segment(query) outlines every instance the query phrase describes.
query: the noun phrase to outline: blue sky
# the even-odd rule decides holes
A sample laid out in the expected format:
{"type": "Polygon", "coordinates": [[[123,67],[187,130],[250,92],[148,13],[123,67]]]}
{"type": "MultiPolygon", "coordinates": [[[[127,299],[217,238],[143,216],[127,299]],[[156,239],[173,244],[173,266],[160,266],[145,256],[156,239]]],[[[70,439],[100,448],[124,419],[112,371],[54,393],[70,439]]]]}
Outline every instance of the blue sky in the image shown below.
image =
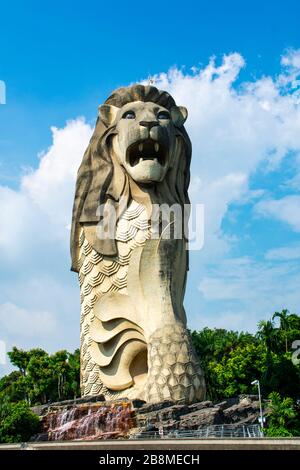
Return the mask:
{"type": "Polygon", "coordinates": [[[269,317],[275,310],[286,307],[299,313],[300,207],[300,131],[299,79],[300,75],[300,4],[296,1],[241,1],[130,2],[62,1],[41,2],[26,0],[1,4],[0,51],[0,79],[5,81],[7,89],[6,104],[0,106],[0,207],[2,215],[0,225],[0,340],[23,347],[40,346],[52,350],[64,347],[72,349],[78,345],[79,317],[79,295],[76,276],[69,272],[68,231],[75,172],[91,132],[98,106],[114,88],[154,76],[157,85],[170,91],[179,103],[189,108],[188,130],[191,136],[194,150],[191,191],[192,201],[206,204],[205,249],[192,253],[186,304],[190,327],[199,328],[205,325],[254,330],[258,319],[269,317]]]}
{"type": "Polygon", "coordinates": [[[7,94],[8,106],[0,111],[1,127],[6,139],[1,138],[1,153],[8,162],[2,163],[1,177],[16,178],[18,173],[18,165],[34,164],[36,154],[50,142],[50,125],[62,126],[67,119],[81,114],[92,120],[95,115],[95,103],[101,102],[112,89],[167,70],[174,65],[188,68],[205,64],[213,54],[220,58],[224,54],[237,51],[247,60],[247,68],[242,73],[240,79],[279,72],[279,57],[287,47],[296,47],[299,40],[299,26],[300,6],[298,1],[214,1],[159,2],[154,0],[148,4],[138,1],[124,2],[74,1],[43,1],[20,1],[2,2],[0,35],[1,53],[0,65],[1,77],[7,84],[7,94]],[[22,139],[13,139],[16,125],[20,128],[22,139]]]}

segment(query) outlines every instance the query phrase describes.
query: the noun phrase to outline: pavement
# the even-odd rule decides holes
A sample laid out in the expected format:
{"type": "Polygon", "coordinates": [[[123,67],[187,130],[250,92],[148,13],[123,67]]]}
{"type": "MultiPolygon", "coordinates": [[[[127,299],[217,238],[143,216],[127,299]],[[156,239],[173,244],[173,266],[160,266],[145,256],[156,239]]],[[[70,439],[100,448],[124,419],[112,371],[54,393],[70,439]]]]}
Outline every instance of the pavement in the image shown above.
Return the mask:
{"type": "Polygon", "coordinates": [[[85,450],[156,450],[200,450],[239,450],[300,450],[300,437],[298,438],[254,438],[248,439],[242,438],[220,439],[210,438],[212,439],[182,439],[178,440],[174,439],[136,440],[117,440],[87,441],[36,442],[17,444],[0,444],[0,450],[85,450]]]}

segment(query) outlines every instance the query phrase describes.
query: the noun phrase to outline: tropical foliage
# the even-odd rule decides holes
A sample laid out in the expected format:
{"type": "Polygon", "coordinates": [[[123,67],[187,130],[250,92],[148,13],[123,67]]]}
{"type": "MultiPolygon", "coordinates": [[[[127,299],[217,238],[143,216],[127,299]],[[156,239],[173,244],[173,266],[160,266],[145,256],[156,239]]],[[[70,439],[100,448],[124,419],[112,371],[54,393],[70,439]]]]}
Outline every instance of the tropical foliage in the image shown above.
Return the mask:
{"type": "Polygon", "coordinates": [[[296,407],[292,399],[289,397],[282,398],[278,392],[272,392],[269,396],[269,410],[267,414],[268,418],[268,426],[266,432],[268,437],[279,437],[277,436],[285,437],[300,436],[300,425],[299,412],[296,407]]]}
{"type": "Polygon", "coordinates": [[[207,385],[209,399],[216,400],[244,393],[253,393],[257,391],[251,383],[254,379],[260,380],[264,397],[275,390],[282,396],[289,396],[294,399],[300,398],[300,366],[292,362],[293,348],[293,342],[300,339],[300,317],[294,314],[290,314],[286,309],[281,312],[276,312],[271,320],[259,322],[256,334],[242,332],[230,331],[223,329],[213,329],[205,328],[200,331],[192,331],[192,337],[195,348],[204,369],[207,385]],[[279,326],[275,322],[276,318],[280,319],[279,326]]]}
{"type": "Polygon", "coordinates": [[[263,397],[270,399],[270,410],[268,422],[268,435],[279,436],[300,435],[300,420],[298,403],[300,399],[300,365],[293,361],[293,343],[300,340],[300,317],[295,314],[290,314],[286,309],[281,312],[275,312],[270,320],[259,322],[256,334],[216,329],[205,328],[200,331],[192,331],[192,337],[197,354],[200,358],[207,382],[208,396],[211,400],[220,400],[225,397],[231,397],[241,394],[250,394],[257,393],[256,385],[251,385],[254,379],[259,379],[263,397]]]}
{"type": "Polygon", "coordinates": [[[66,399],[79,397],[80,393],[79,383],[80,361],[79,349],[72,353],[63,350],[50,355],[41,349],[33,349],[27,352],[15,347],[8,353],[11,363],[18,369],[0,379],[0,442],[13,442],[26,441],[39,430],[39,417],[31,411],[30,406],[66,399]]]}
{"type": "MultiPolygon", "coordinates": [[[[300,316],[284,311],[275,313],[270,320],[259,321],[257,333],[253,334],[222,329],[212,329],[206,328],[191,333],[195,349],[200,359],[206,378],[208,398],[214,401],[242,394],[257,394],[257,387],[251,384],[256,378],[260,381],[263,398],[269,397],[269,404],[267,408],[268,422],[267,435],[272,436],[285,436],[300,435],[300,418],[298,405],[300,397],[300,365],[292,360],[294,342],[298,340],[300,345],[300,316]]],[[[33,349],[27,352],[15,347],[8,354],[11,362],[17,369],[0,379],[0,442],[8,442],[25,440],[37,431],[38,421],[31,411],[30,406],[78,397],[80,393],[79,383],[80,355],[77,349],[73,354],[63,350],[50,355],[42,349],[33,349]]]]}
{"type": "Polygon", "coordinates": [[[0,403],[0,443],[27,442],[32,436],[38,432],[40,427],[39,418],[34,412],[30,410],[28,404],[22,401],[14,404],[5,401],[2,396],[0,403]]]}
{"type": "Polygon", "coordinates": [[[78,349],[74,353],[70,353],[65,350],[50,355],[41,349],[33,349],[29,351],[24,351],[15,347],[8,353],[11,363],[19,369],[0,379],[0,397],[3,392],[14,402],[23,400],[30,405],[41,404],[80,396],[79,380],[80,362],[80,355],[78,349]]]}

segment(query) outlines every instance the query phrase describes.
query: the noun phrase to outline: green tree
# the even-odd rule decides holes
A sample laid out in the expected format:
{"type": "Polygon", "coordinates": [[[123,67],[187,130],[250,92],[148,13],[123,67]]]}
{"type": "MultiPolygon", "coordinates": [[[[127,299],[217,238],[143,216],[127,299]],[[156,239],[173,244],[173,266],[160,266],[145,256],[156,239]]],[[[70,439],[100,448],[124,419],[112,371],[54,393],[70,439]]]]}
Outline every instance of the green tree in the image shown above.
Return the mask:
{"type": "Polygon", "coordinates": [[[202,331],[192,331],[192,338],[195,349],[199,357],[205,375],[207,390],[207,397],[213,400],[217,400],[224,397],[224,376],[220,377],[219,372],[219,364],[223,365],[232,353],[239,347],[243,347],[248,344],[257,345],[258,341],[253,335],[243,332],[230,331],[223,329],[214,329],[204,328],[202,331]]]}
{"type": "Polygon", "coordinates": [[[18,371],[14,371],[0,379],[0,396],[4,395],[10,399],[10,401],[15,402],[25,400],[27,392],[25,384],[27,379],[18,371]]]}
{"type": "Polygon", "coordinates": [[[55,387],[53,377],[53,372],[51,368],[50,358],[48,354],[44,351],[41,351],[37,354],[33,353],[28,364],[27,369],[27,376],[30,380],[29,387],[29,396],[31,404],[36,403],[47,403],[53,393],[53,388],[55,387]]]}
{"type": "Polygon", "coordinates": [[[66,385],[66,395],[70,398],[74,398],[79,397],[81,393],[80,390],[80,350],[76,349],[73,353],[68,353],[68,364],[69,366],[67,374],[66,385]]]}
{"type": "Polygon", "coordinates": [[[267,413],[268,421],[268,425],[266,433],[270,437],[299,435],[299,421],[297,424],[297,414],[293,400],[289,397],[282,398],[278,392],[272,392],[268,398],[270,400],[269,405],[269,410],[267,413]]]}
{"type": "MultiPolygon", "coordinates": [[[[200,331],[192,331],[192,338],[195,349],[203,368],[207,386],[207,394],[209,399],[216,400],[221,399],[225,396],[233,396],[239,393],[253,393],[254,389],[250,384],[254,378],[260,379],[264,396],[275,390],[283,396],[289,395],[295,398],[299,397],[300,383],[300,366],[295,366],[291,360],[291,352],[285,353],[278,328],[276,328],[272,320],[264,321],[258,323],[258,332],[254,335],[244,332],[240,333],[223,329],[213,329],[205,328],[200,331]]],[[[296,339],[300,337],[300,330],[296,328],[300,322],[300,317],[294,314],[289,316],[294,329],[288,329],[289,338],[296,339]]]]}
{"type": "Polygon", "coordinates": [[[9,353],[12,363],[20,369],[0,379],[0,395],[7,395],[11,402],[24,401],[31,405],[41,404],[76,397],[80,395],[79,377],[80,377],[80,354],[78,349],[74,353],[70,353],[65,350],[59,351],[51,355],[41,349],[34,349],[27,351],[20,350],[16,347],[9,353]]]}
{"type": "Polygon", "coordinates": [[[256,336],[265,344],[265,347],[268,353],[272,352],[273,351],[277,351],[278,342],[278,338],[277,331],[272,320],[261,320],[258,324],[258,331],[256,336]]]}
{"type": "Polygon", "coordinates": [[[296,314],[293,313],[289,315],[289,321],[290,329],[300,331],[300,316],[296,314]]]}
{"type": "Polygon", "coordinates": [[[270,361],[270,355],[267,356],[266,367],[261,377],[262,392],[265,396],[273,391],[277,391],[282,396],[290,396],[296,399],[299,397],[300,381],[299,366],[295,366],[292,362],[290,356],[272,353],[270,361]]]}
{"type": "Polygon", "coordinates": [[[275,312],[272,317],[272,320],[279,318],[280,322],[280,328],[283,332],[284,333],[285,345],[285,351],[287,354],[288,350],[288,339],[287,332],[290,327],[289,312],[287,309],[284,309],[280,312],[275,312]]]}
{"type": "Polygon", "coordinates": [[[30,353],[21,349],[16,348],[18,347],[13,347],[13,350],[7,353],[10,359],[10,362],[19,369],[20,373],[24,376],[26,376],[27,368],[30,358],[30,353]]]}
{"type": "Polygon", "coordinates": [[[0,410],[0,442],[6,443],[21,442],[27,441],[35,434],[39,432],[40,428],[40,424],[39,417],[31,411],[25,402],[20,402],[16,404],[6,404],[4,410],[2,404],[2,414],[0,410]]]}
{"type": "Polygon", "coordinates": [[[252,389],[251,382],[255,378],[260,378],[266,367],[266,356],[267,354],[263,345],[249,344],[244,345],[240,345],[226,356],[224,356],[220,363],[210,363],[210,368],[214,371],[218,384],[218,393],[219,397],[232,397],[238,395],[238,394],[251,393],[252,389]]]}

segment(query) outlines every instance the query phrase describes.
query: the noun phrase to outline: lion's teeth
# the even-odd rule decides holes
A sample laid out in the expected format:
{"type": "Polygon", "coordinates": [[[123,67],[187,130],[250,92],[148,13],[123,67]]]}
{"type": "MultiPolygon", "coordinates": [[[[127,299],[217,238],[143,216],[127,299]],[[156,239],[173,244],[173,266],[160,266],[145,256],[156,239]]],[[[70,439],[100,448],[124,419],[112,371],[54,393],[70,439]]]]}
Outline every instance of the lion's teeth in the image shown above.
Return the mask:
{"type": "Polygon", "coordinates": [[[155,159],[153,161],[157,163],[158,162],[157,158],[153,158],[155,159]]]}
{"type": "Polygon", "coordinates": [[[139,162],[140,163],[144,160],[142,159],[144,158],[140,157],[139,162]]]}
{"type": "Polygon", "coordinates": [[[155,143],[155,151],[158,152],[159,150],[159,143],[155,143]]]}
{"type": "Polygon", "coordinates": [[[139,146],[139,151],[142,152],[143,150],[143,143],[140,143],[139,146]]]}

